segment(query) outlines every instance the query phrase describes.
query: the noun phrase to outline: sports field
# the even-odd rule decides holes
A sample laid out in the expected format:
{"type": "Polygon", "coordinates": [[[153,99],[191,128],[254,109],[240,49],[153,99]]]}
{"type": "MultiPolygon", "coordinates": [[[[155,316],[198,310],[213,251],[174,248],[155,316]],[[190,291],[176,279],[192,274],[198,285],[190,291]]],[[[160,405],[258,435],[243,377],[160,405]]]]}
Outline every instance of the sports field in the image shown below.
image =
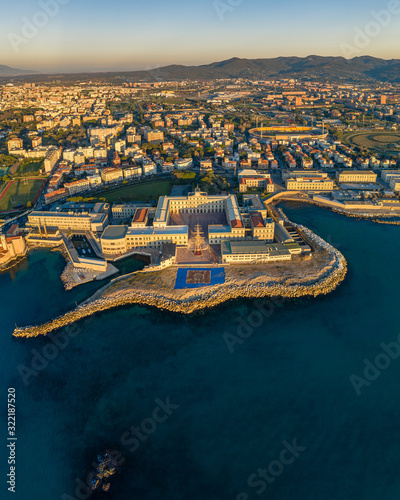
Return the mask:
{"type": "Polygon", "coordinates": [[[0,196],[0,211],[12,210],[14,206],[22,205],[26,206],[29,201],[31,201],[33,205],[37,198],[41,189],[45,182],[45,179],[17,179],[19,180],[10,181],[0,196]]]}
{"type": "Polygon", "coordinates": [[[384,152],[395,151],[399,147],[398,152],[400,149],[400,132],[382,131],[368,131],[366,132],[354,132],[344,137],[343,142],[352,147],[356,147],[373,150],[379,152],[384,152]]]}
{"type": "Polygon", "coordinates": [[[175,289],[195,288],[225,284],[225,270],[222,266],[217,268],[207,269],[195,268],[191,269],[179,268],[177,271],[175,289]]]}

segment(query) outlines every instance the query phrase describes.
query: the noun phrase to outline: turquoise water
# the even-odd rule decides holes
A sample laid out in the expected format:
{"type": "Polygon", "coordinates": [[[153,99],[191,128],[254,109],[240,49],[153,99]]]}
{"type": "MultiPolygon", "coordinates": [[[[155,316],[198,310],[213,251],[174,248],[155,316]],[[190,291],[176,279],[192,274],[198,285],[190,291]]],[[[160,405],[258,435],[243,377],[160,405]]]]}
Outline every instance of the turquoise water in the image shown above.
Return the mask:
{"type": "MultiPolygon", "coordinates": [[[[258,301],[236,301],[190,319],[139,306],[106,312],[79,324],[67,346],[25,385],[18,371],[18,366],[32,367],[33,352],[48,349],[49,339],[14,340],[10,336],[15,323],[19,325],[38,323],[73,306],[92,291],[88,288],[65,293],[58,278],[64,263],[60,255],[44,251],[35,252],[13,272],[0,275],[2,397],[5,403],[7,387],[17,388],[17,494],[7,494],[4,474],[0,498],[43,500],[85,498],[76,494],[76,478],[85,478],[98,451],[117,450],[124,459],[119,475],[113,477],[110,493],[95,493],[89,498],[132,499],[214,500],[270,498],[277,500],[382,500],[398,498],[400,491],[400,447],[398,386],[400,379],[400,359],[394,360],[357,394],[349,376],[363,376],[365,358],[373,362],[382,351],[380,344],[396,341],[399,331],[400,228],[351,219],[314,207],[289,204],[283,208],[291,219],[307,226],[339,248],[349,262],[348,279],[330,296],[263,306],[267,316],[256,315],[258,301]],[[258,326],[241,328],[248,338],[229,351],[226,343],[227,334],[237,335],[239,322],[249,321],[258,326]],[[290,462],[280,466],[284,443],[296,440],[299,450],[290,462]],[[156,408],[169,397],[172,406],[158,424],[151,419],[156,408]],[[131,426],[144,428],[136,442],[131,433],[131,426]],[[266,468],[269,483],[257,476],[266,468]]],[[[2,412],[3,444],[0,457],[5,470],[6,461],[4,412],[2,412]]]]}

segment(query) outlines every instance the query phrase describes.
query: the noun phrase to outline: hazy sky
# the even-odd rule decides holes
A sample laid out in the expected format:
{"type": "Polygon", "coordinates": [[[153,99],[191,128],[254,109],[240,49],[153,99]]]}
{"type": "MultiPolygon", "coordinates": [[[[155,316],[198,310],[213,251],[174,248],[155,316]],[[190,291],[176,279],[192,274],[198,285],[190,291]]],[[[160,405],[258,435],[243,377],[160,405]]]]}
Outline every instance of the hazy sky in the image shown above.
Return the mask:
{"type": "Polygon", "coordinates": [[[268,0],[140,0],[57,0],[17,0],[3,3],[0,21],[0,64],[39,71],[120,70],[146,69],[169,64],[203,64],[235,57],[259,58],[280,56],[337,55],[348,57],[366,54],[384,58],[400,58],[400,0],[337,0],[333,1],[297,0],[283,0],[279,2],[268,0]],[[395,13],[383,14],[375,21],[375,15],[390,6],[396,8],[395,13]],[[45,4],[47,10],[51,9],[51,16],[45,13],[45,4]]]}

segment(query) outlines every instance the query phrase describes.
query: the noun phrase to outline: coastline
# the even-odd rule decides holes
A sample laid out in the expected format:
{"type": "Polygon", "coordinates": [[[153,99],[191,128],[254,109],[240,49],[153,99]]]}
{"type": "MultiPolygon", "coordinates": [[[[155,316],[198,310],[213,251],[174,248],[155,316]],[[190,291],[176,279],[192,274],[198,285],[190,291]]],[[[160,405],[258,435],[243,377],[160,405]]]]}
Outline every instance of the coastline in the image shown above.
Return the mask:
{"type": "Polygon", "coordinates": [[[0,273],[6,272],[10,270],[16,266],[21,262],[27,257],[29,253],[29,249],[27,248],[26,248],[24,253],[16,256],[11,259],[4,264],[0,266],[0,273]]]}
{"type": "Polygon", "coordinates": [[[174,279],[176,268],[153,272],[140,271],[118,278],[98,291],[75,309],[41,325],[15,328],[13,336],[20,338],[26,338],[44,335],[84,319],[94,314],[122,306],[137,305],[156,307],[161,310],[188,315],[204,310],[213,308],[230,300],[242,298],[253,298],[280,297],[284,298],[315,297],[328,294],[335,290],[345,278],[347,273],[347,261],[340,252],[310,230],[301,225],[296,225],[313,244],[316,250],[312,257],[302,260],[305,272],[298,273],[299,266],[297,260],[290,263],[237,266],[225,266],[227,273],[227,282],[223,285],[179,291],[174,290],[171,284],[174,279]],[[297,270],[297,274],[286,272],[291,267],[297,270]],[[320,264],[316,270],[316,263],[320,264]]]}
{"type": "Polygon", "coordinates": [[[340,209],[308,198],[283,197],[273,203],[276,207],[283,202],[295,202],[304,203],[326,209],[344,216],[351,218],[356,218],[370,221],[376,223],[383,224],[396,225],[400,225],[400,216],[399,214],[387,213],[381,213],[377,212],[373,213],[368,213],[345,210],[340,209]],[[381,220],[379,219],[394,218],[399,219],[399,220],[381,220]]]}

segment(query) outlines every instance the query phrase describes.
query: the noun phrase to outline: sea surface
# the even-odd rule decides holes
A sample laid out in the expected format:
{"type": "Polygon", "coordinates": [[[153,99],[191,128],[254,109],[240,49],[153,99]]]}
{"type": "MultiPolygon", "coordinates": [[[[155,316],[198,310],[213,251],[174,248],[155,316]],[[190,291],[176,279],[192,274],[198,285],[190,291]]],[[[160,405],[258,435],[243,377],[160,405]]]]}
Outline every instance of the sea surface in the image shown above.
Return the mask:
{"type": "MultiPolygon", "coordinates": [[[[45,250],[36,251],[12,271],[0,274],[1,468],[0,499],[33,500],[109,499],[114,500],[241,500],[255,499],[294,500],[392,500],[400,497],[400,347],[398,343],[400,294],[400,228],[346,217],[319,208],[292,203],[282,206],[291,220],[309,227],[340,250],[348,261],[349,271],[346,280],[336,291],[325,297],[276,302],[246,300],[231,302],[211,311],[188,318],[143,307],[134,306],[106,312],[75,325],[65,346],[55,349],[49,338],[18,340],[10,337],[15,325],[36,324],[68,310],[91,294],[100,284],[90,284],[65,293],[59,276],[65,264],[62,255],[45,250]],[[79,480],[84,481],[98,453],[106,449],[119,452],[120,470],[111,480],[111,491],[89,495],[77,490],[79,480]],[[17,438],[16,494],[7,491],[6,404],[8,387],[16,388],[17,438]],[[384,354],[382,343],[393,348],[392,358],[384,354]]],[[[127,272],[143,264],[130,262],[122,272],[127,272]]]]}

